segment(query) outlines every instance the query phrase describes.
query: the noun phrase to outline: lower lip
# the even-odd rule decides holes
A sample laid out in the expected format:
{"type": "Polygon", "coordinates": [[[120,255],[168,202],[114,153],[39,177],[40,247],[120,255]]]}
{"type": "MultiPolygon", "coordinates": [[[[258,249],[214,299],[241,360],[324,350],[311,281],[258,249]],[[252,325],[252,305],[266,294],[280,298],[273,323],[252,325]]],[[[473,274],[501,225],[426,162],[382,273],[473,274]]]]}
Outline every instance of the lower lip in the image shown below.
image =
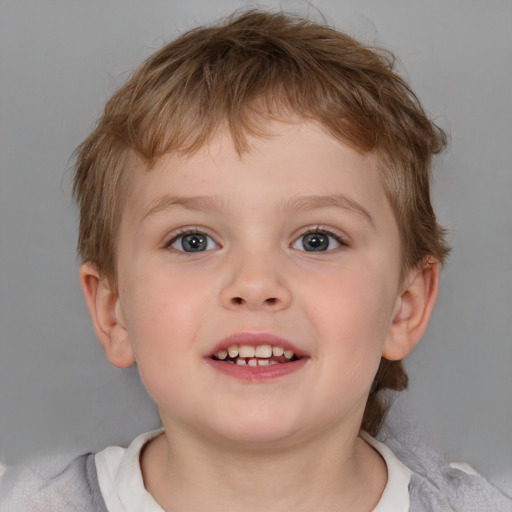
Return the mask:
{"type": "Polygon", "coordinates": [[[297,371],[303,367],[309,358],[304,357],[292,362],[260,366],[254,366],[231,364],[208,358],[206,360],[214,369],[231,377],[250,382],[262,382],[267,381],[288,375],[297,371]]]}

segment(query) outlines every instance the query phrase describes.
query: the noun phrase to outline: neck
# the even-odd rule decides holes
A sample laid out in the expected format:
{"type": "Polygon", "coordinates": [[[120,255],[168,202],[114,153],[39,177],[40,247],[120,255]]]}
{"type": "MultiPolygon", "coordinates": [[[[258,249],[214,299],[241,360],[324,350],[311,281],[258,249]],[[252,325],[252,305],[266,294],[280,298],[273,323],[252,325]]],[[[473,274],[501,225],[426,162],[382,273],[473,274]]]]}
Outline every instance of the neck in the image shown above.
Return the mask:
{"type": "Polygon", "coordinates": [[[165,433],[148,443],[141,456],[141,465],[146,488],[166,511],[197,511],[226,512],[243,510],[248,512],[264,510],[278,512],[293,510],[297,512],[314,510],[331,511],[369,512],[376,506],[387,481],[385,464],[378,453],[357,436],[357,431],[343,436],[327,433],[322,437],[287,446],[267,448],[248,446],[235,446],[220,442],[204,441],[201,437],[175,428],[167,429],[165,433]]]}

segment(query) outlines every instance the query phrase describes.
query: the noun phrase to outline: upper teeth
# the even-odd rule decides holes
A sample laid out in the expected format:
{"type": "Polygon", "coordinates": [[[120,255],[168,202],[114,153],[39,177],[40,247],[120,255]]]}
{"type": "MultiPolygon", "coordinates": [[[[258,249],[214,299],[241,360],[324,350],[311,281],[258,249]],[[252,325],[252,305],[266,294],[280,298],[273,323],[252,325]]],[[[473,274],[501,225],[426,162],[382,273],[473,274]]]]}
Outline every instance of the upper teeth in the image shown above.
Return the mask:
{"type": "Polygon", "coordinates": [[[227,358],[228,352],[225,350],[220,350],[217,354],[217,358],[222,360],[227,358]]]}
{"type": "Polygon", "coordinates": [[[286,359],[292,359],[295,353],[291,350],[286,350],[280,346],[272,346],[267,344],[255,346],[249,345],[232,345],[225,349],[219,350],[216,354],[217,359],[224,360],[229,356],[231,358],[255,358],[253,357],[262,358],[279,357],[284,355],[286,359]]]}

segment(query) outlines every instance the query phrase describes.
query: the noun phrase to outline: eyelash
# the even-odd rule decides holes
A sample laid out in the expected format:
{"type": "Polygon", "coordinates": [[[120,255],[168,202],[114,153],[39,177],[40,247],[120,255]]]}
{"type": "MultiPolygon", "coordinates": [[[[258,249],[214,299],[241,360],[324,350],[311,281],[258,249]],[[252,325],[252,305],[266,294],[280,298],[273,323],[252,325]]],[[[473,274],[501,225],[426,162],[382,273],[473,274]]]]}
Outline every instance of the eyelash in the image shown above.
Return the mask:
{"type": "MultiPolygon", "coordinates": [[[[164,245],[164,249],[169,249],[167,250],[173,249],[172,245],[178,241],[179,239],[189,235],[203,235],[207,237],[217,243],[211,236],[206,233],[204,229],[193,227],[186,227],[173,234],[173,235],[164,245]]],[[[186,251],[182,251],[175,249],[176,252],[181,253],[187,253],[186,251]]]]}
{"type": "MultiPolygon", "coordinates": [[[[300,233],[300,235],[294,239],[293,245],[298,241],[309,234],[323,234],[333,238],[341,247],[347,247],[348,243],[343,236],[331,229],[320,225],[313,228],[309,228],[305,231],[300,233]]],[[[335,249],[331,249],[323,252],[330,252],[335,249]]]]}

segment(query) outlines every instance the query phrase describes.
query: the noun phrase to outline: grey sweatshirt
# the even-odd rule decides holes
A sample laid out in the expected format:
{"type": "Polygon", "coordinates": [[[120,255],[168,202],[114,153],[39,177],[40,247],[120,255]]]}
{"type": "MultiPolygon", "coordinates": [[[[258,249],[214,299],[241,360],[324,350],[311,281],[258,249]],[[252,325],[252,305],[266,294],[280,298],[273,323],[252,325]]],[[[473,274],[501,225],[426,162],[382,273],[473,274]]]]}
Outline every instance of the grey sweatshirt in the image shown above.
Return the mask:
{"type": "MultiPolygon", "coordinates": [[[[479,475],[469,475],[457,469],[452,468],[441,456],[425,445],[400,442],[392,435],[384,433],[378,437],[386,443],[400,460],[413,471],[409,485],[410,501],[410,512],[512,512],[512,499],[479,475]]],[[[2,479],[0,490],[0,512],[108,512],[104,503],[99,486],[94,458],[94,454],[86,454],[73,459],[70,463],[64,465],[58,462],[42,464],[35,468],[14,469],[8,470],[2,479]]]]}

